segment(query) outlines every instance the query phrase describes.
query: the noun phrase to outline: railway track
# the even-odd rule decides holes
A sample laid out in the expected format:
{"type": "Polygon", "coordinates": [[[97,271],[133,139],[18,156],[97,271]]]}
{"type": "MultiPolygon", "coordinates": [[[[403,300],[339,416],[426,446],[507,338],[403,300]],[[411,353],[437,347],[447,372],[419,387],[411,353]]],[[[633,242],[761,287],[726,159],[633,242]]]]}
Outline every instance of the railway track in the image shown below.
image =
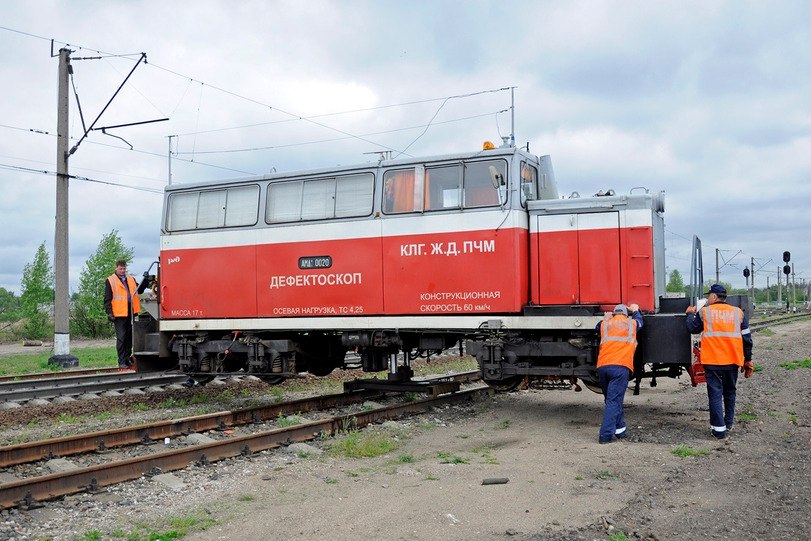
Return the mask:
{"type": "Polygon", "coordinates": [[[119,373],[120,369],[117,367],[101,367],[101,368],[73,370],[58,372],[30,373],[26,374],[8,375],[0,376],[0,383],[8,382],[43,379],[54,379],[62,377],[67,377],[85,375],[113,373],[119,373]]]}
{"type": "Polygon", "coordinates": [[[811,313],[807,312],[800,312],[793,314],[786,314],[776,317],[770,318],[763,320],[758,320],[750,323],[750,330],[756,332],[773,326],[790,323],[799,320],[811,317],[811,313]]]}
{"type": "MultiPolygon", "coordinates": [[[[415,401],[378,407],[367,411],[343,412],[314,421],[234,436],[195,445],[123,459],[58,473],[32,476],[0,485],[0,508],[37,506],[37,502],[87,490],[94,491],[102,487],[156,473],[181,469],[196,462],[205,464],[226,458],[253,453],[291,443],[310,440],[322,434],[332,434],[352,428],[360,428],[375,422],[428,411],[436,406],[470,400],[494,392],[488,387],[483,386],[415,401]]],[[[284,415],[350,406],[384,393],[377,391],[355,391],[269,405],[135,426],[114,430],[14,445],[0,448],[0,467],[8,468],[45,459],[91,452],[104,453],[115,447],[148,444],[185,434],[218,429],[224,431],[236,426],[263,423],[284,415]]],[[[453,375],[426,379],[432,382],[477,380],[478,372],[472,371],[453,375]]]]}
{"type": "Polygon", "coordinates": [[[25,379],[21,381],[10,381],[0,382],[0,401],[7,404],[17,404],[37,400],[51,400],[61,397],[73,397],[114,391],[119,392],[137,388],[160,387],[184,383],[188,379],[186,375],[175,373],[151,373],[119,372],[110,373],[64,376],[46,379],[25,379]]]}

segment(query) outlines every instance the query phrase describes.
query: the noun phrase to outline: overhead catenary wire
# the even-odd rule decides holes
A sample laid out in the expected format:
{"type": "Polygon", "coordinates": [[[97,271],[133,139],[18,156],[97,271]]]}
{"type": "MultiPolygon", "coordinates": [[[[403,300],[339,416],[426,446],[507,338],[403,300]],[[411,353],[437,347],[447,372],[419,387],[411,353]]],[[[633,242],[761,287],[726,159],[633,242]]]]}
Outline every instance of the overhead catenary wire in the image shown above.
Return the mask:
{"type": "MultiPolygon", "coordinates": [[[[311,119],[373,111],[378,110],[440,101],[458,97],[471,97],[484,94],[505,91],[510,87],[485,90],[454,96],[448,96],[411,101],[349,110],[326,113],[315,115],[310,115],[304,118],[311,119]]],[[[179,133],[176,135],[183,136],[205,134],[233,130],[265,126],[299,121],[298,117],[285,119],[242,125],[183,133],[179,133]]],[[[498,113],[509,110],[506,109],[498,113]]]]}
{"type": "MultiPolygon", "coordinates": [[[[278,149],[337,141],[350,139],[350,137],[333,138],[284,144],[280,145],[234,149],[199,151],[175,152],[172,156],[190,154],[210,154],[233,153],[247,152],[278,149]]],[[[507,112],[509,109],[503,109],[494,113],[492,112],[438,122],[434,125],[446,124],[479,118],[501,113],[507,112]]],[[[379,135],[423,128],[429,125],[418,125],[367,133],[362,135],[379,135]]]]}
{"type": "MultiPolygon", "coordinates": [[[[66,175],[71,179],[125,188],[157,194],[163,194],[163,190],[123,184],[75,175],[66,175]]],[[[51,176],[55,176],[58,174],[54,171],[40,169],[30,168],[8,164],[0,163],[0,168],[10,170],[21,171],[34,174],[39,174],[51,176]]]]}
{"type": "MultiPolygon", "coordinates": [[[[111,144],[88,140],[86,144],[106,147],[114,149],[128,151],[153,156],[165,160],[167,155],[135,148],[125,148],[111,144]]],[[[183,158],[176,158],[179,160],[188,163],[198,165],[249,175],[254,175],[258,173],[198,161],[194,161],[183,158]]],[[[0,123],[0,127],[15,130],[54,137],[58,135],[47,130],[43,130],[32,128],[24,128],[0,123]]],[[[71,137],[70,140],[76,140],[76,137],[71,137]]]]}

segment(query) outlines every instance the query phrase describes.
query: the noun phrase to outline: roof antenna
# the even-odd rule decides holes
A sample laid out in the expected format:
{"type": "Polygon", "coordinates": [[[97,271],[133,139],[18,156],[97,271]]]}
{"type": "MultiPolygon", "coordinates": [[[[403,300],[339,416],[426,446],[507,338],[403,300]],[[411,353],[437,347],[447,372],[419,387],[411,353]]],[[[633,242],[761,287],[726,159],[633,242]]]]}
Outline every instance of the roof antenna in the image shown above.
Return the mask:
{"type": "Polygon", "coordinates": [[[391,160],[391,156],[392,152],[391,150],[377,150],[379,151],[364,152],[363,155],[378,154],[378,164],[386,160],[391,160]]]}

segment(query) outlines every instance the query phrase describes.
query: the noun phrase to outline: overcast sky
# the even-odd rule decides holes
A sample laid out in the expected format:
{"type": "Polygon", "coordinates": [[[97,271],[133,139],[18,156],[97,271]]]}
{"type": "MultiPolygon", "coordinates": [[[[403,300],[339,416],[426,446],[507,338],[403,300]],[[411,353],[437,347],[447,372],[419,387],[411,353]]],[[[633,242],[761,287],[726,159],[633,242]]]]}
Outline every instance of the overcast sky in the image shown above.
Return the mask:
{"type": "MultiPolygon", "coordinates": [[[[93,130],[70,158],[70,173],[128,188],[72,179],[70,190],[70,284],[75,291],[83,265],[103,235],[115,229],[136,254],[129,270],[138,277],[158,255],[162,190],[168,175],[168,135],[179,134],[172,164],[173,183],[230,178],[376,160],[369,152],[392,148],[416,156],[475,150],[510,133],[509,90],[449,99],[444,98],[515,86],[515,137],[535,154],[551,154],[561,194],[590,195],[604,188],[624,193],[637,186],[666,191],[666,266],[689,276],[691,237],[703,239],[705,278],[715,277],[715,249],[721,249],[721,279],[743,287],[742,271],[754,256],[758,288],[775,282],[783,251],[790,249],[798,278],[811,279],[811,3],[804,1],[553,2],[221,1],[71,1],[4,2],[0,10],[0,78],[3,90],[0,102],[0,286],[19,293],[22,270],[43,240],[53,258],[55,177],[6,167],[55,171],[58,58],[51,58],[51,42],[73,49],[73,80],[87,126],[94,121],[143,51],[147,56],[95,126],[99,127],[168,117],[170,121],[108,131],[127,142],[93,130]]],[[[70,98],[72,144],[84,133],[75,97],[70,98]]]]}

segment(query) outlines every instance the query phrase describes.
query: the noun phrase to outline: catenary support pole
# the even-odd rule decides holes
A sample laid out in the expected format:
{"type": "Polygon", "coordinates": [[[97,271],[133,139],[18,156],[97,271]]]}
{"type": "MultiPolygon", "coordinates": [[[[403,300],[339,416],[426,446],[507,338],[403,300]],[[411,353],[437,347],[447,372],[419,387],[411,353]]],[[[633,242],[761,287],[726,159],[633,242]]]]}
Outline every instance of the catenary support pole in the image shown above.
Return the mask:
{"type": "Polygon", "coordinates": [[[68,112],[69,100],[70,49],[64,48],[59,50],[58,93],[57,139],[56,164],[57,171],[56,188],[56,208],[54,256],[55,291],[54,308],[54,354],[49,360],[49,364],[59,364],[63,366],[78,366],[78,359],[70,353],[69,314],[69,265],[68,261],[69,251],[69,178],[68,168],[69,116],[68,112]]]}

